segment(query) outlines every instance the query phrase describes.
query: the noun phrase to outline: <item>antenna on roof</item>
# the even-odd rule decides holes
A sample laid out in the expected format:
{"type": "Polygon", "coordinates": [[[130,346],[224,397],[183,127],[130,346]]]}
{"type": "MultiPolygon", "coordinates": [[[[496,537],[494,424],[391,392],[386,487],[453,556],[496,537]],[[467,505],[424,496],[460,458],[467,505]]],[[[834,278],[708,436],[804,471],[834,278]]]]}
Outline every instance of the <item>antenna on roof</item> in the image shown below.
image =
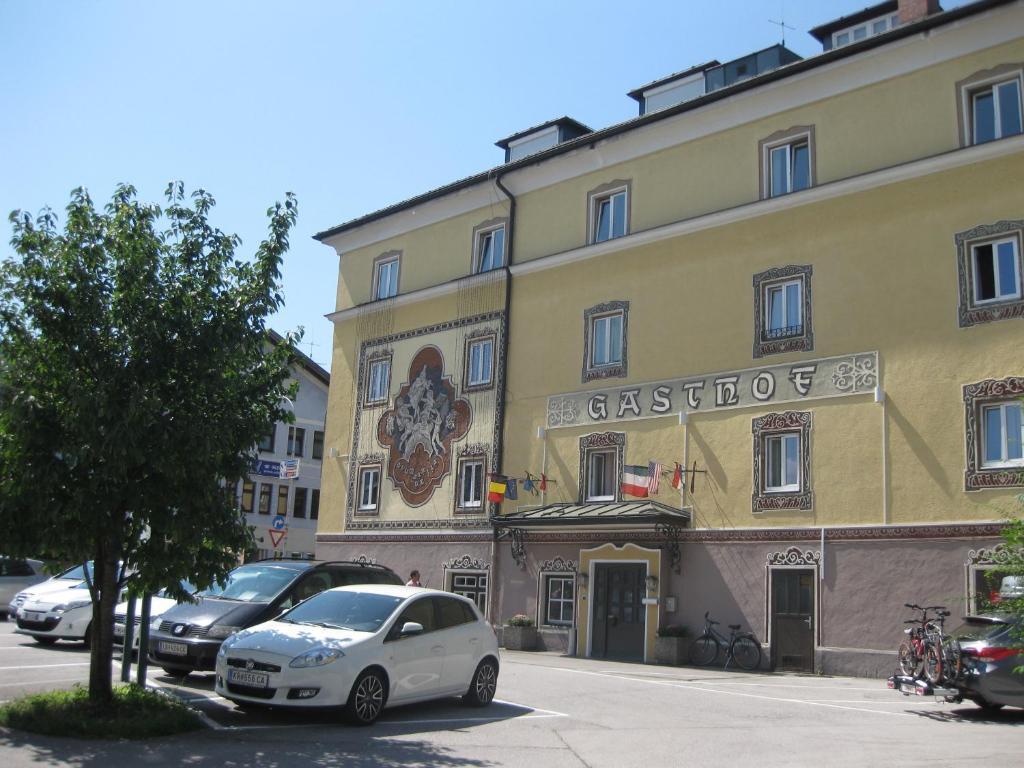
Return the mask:
{"type": "Polygon", "coordinates": [[[768,19],[769,23],[776,25],[780,27],[781,35],[781,44],[785,47],[785,30],[787,29],[795,31],[795,27],[785,24],[784,17],[778,21],[768,19]]]}

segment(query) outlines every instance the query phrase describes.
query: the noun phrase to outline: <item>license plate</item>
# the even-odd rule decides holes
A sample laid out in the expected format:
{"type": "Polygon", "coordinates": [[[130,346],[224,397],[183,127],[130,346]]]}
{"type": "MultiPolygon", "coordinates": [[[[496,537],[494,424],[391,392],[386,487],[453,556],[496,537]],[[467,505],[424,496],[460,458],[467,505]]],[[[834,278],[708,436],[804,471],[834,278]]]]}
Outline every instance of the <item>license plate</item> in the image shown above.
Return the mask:
{"type": "Polygon", "coordinates": [[[917,685],[908,683],[902,683],[900,687],[901,692],[911,694],[916,694],[917,690],[917,685]]]}
{"type": "Polygon", "coordinates": [[[267,673],[236,669],[230,669],[228,672],[228,678],[229,682],[256,688],[266,688],[269,684],[269,674],[267,673]]]}
{"type": "Polygon", "coordinates": [[[43,615],[39,613],[33,612],[24,612],[24,616],[25,620],[34,622],[38,622],[42,620],[43,615]]]}
{"type": "Polygon", "coordinates": [[[114,635],[119,637],[123,637],[125,633],[125,629],[124,625],[116,624],[114,626],[114,635]]]}
{"type": "Polygon", "coordinates": [[[158,651],[165,654],[183,656],[187,655],[188,648],[186,644],[166,641],[159,641],[158,646],[158,651]]]}

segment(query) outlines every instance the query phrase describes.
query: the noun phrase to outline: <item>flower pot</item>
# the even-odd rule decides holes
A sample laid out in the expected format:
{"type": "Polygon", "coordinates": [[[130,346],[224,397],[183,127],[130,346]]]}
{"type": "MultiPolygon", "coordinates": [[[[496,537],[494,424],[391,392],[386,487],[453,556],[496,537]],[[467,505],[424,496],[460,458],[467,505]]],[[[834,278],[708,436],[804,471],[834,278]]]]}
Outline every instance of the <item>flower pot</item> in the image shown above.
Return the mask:
{"type": "Polygon", "coordinates": [[[657,664],[680,665],[685,663],[690,642],[690,638],[686,637],[664,637],[660,636],[656,638],[655,649],[655,661],[657,664]]]}
{"type": "Polygon", "coordinates": [[[536,648],[537,640],[537,632],[536,627],[530,626],[520,626],[506,625],[503,629],[503,635],[504,647],[508,650],[532,651],[536,648]]]}

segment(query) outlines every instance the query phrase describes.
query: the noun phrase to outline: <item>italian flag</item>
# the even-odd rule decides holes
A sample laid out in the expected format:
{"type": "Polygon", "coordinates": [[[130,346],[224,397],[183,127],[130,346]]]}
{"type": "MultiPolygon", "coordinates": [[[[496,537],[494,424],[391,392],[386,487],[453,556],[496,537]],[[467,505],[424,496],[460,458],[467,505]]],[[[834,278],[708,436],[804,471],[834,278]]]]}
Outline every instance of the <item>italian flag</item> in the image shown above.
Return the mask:
{"type": "Polygon", "coordinates": [[[621,488],[622,493],[638,497],[648,497],[649,477],[649,471],[648,467],[636,465],[625,465],[623,469],[623,476],[621,488]]]}

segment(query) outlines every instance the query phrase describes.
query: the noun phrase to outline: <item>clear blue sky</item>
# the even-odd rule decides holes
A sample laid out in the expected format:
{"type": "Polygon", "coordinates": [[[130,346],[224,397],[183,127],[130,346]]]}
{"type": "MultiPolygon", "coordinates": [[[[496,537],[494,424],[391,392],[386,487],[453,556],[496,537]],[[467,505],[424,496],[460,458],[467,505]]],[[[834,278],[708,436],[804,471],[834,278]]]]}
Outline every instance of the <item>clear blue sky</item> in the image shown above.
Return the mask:
{"type": "MultiPolygon", "coordinates": [[[[821,49],[805,30],[870,5],[866,0],[743,0],[631,2],[561,0],[505,2],[262,1],[180,0],[89,1],[0,0],[0,209],[4,230],[0,254],[10,255],[8,212],[16,208],[36,212],[47,204],[62,212],[72,188],[84,184],[98,203],[106,203],[118,181],[133,183],[144,199],[159,201],[169,179],[209,190],[218,201],[213,223],[243,238],[242,254],[250,254],[265,232],[265,209],[289,190],[298,195],[300,216],[283,270],[286,306],[271,322],[279,332],[306,327],[304,350],[324,365],[330,364],[331,325],[323,316],[333,310],[338,265],[332,250],[312,240],[311,234],[501,163],[504,155],[492,142],[522,129],[565,114],[597,129],[637,115],[637,105],[625,92],[660,77],[713,58],[724,61],[779,42],[779,27],[767,23],[785,14],[787,46],[807,57],[821,49]]],[[[946,9],[965,3],[946,0],[946,9]]]]}

